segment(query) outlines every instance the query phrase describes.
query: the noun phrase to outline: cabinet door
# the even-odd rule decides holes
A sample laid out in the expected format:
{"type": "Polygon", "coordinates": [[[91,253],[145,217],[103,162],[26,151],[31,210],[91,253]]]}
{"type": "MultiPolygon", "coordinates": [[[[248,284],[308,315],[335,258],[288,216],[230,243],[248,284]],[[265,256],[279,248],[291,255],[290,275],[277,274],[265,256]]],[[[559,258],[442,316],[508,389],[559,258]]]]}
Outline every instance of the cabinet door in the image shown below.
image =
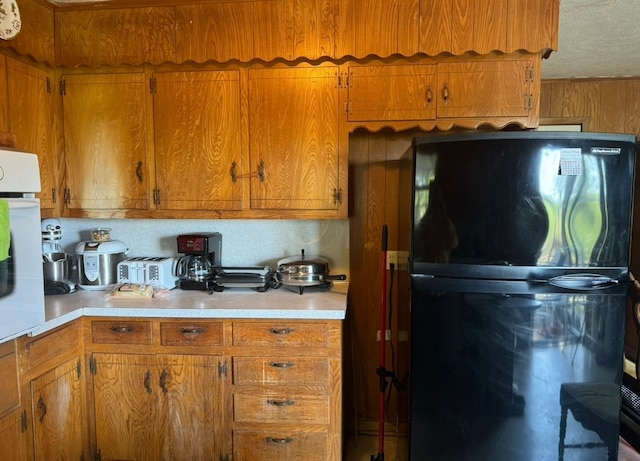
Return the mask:
{"type": "Polygon", "coordinates": [[[340,203],[335,196],[339,191],[339,175],[347,173],[339,171],[340,159],[337,66],[325,66],[313,68],[289,68],[249,69],[250,156],[251,180],[251,209],[334,210],[339,209],[340,203]]]}
{"type": "Polygon", "coordinates": [[[149,208],[148,177],[148,158],[147,119],[145,99],[148,91],[144,73],[118,73],[114,74],[70,75],[63,77],[65,92],[63,99],[63,115],[66,158],[67,209],[95,209],[99,210],[144,209],[149,208]]]}
{"type": "MultiPolygon", "coordinates": [[[[9,107],[7,98],[0,98],[0,132],[9,132],[9,107]]],[[[6,66],[6,59],[4,55],[0,53],[0,91],[8,91],[7,73],[6,66]]]]}
{"type": "Polygon", "coordinates": [[[4,461],[25,461],[28,459],[27,454],[27,437],[26,426],[27,416],[25,411],[19,410],[8,414],[0,419],[0,445],[2,452],[1,459],[4,461]]]}
{"type": "Polygon", "coordinates": [[[361,66],[349,68],[349,88],[348,121],[427,120],[434,119],[436,114],[436,105],[435,96],[437,88],[436,65],[384,65],[380,66],[361,66]]]}
{"type": "Polygon", "coordinates": [[[144,460],[159,459],[157,452],[158,441],[161,436],[156,423],[158,419],[157,398],[160,390],[155,369],[155,355],[104,354],[93,354],[95,373],[93,380],[95,431],[97,447],[103,460],[129,460],[133,459],[144,460]]]}
{"type": "Polygon", "coordinates": [[[73,359],[61,365],[31,382],[31,392],[34,418],[33,425],[35,458],[39,460],[78,460],[83,458],[83,432],[87,426],[84,419],[83,400],[81,393],[80,368],[79,360],[73,359]]]}
{"type": "Polygon", "coordinates": [[[157,186],[156,205],[159,209],[198,210],[232,210],[241,208],[242,193],[241,182],[233,179],[232,172],[241,170],[241,128],[239,80],[238,71],[228,71],[155,73],[156,89],[154,97],[155,149],[157,186]]]}
{"type": "Polygon", "coordinates": [[[53,113],[54,113],[50,78],[48,73],[37,68],[11,58],[7,58],[7,76],[8,84],[10,131],[16,136],[16,148],[37,154],[39,160],[41,187],[40,200],[42,209],[55,209],[59,192],[57,178],[53,113]]]}
{"type": "Polygon", "coordinates": [[[269,61],[279,57],[290,60],[293,49],[290,32],[286,31],[288,22],[285,18],[286,9],[284,0],[261,0],[245,1],[211,2],[200,5],[177,5],[175,9],[177,62],[181,63],[190,60],[201,62],[212,60],[223,62],[231,60],[249,61],[255,58],[269,61]]]}
{"type": "Polygon", "coordinates": [[[222,459],[224,454],[230,452],[230,433],[225,433],[223,422],[227,419],[222,390],[222,381],[224,377],[219,375],[218,366],[220,362],[219,357],[205,356],[172,356],[158,356],[159,408],[160,421],[158,426],[163,429],[160,441],[160,459],[185,461],[222,459]]]}
{"type": "Polygon", "coordinates": [[[418,52],[419,27],[420,15],[420,0],[350,0],[340,2],[337,49],[339,57],[350,55],[359,58],[371,55],[387,57],[393,54],[400,54],[408,57],[418,52]]]}
{"type": "Polygon", "coordinates": [[[560,0],[508,0],[509,17],[507,35],[507,52],[513,52],[519,50],[527,50],[533,52],[549,49],[558,50],[558,28],[560,0]]]}
{"type": "Polygon", "coordinates": [[[444,118],[522,116],[527,116],[530,109],[527,102],[531,95],[531,62],[527,60],[517,60],[515,61],[480,61],[438,64],[438,89],[437,118],[444,118]]]}
{"type": "Polygon", "coordinates": [[[420,51],[432,56],[445,52],[449,52],[458,55],[473,50],[481,55],[495,50],[504,51],[506,47],[507,27],[507,0],[488,0],[481,2],[470,0],[420,0],[420,51]]]}

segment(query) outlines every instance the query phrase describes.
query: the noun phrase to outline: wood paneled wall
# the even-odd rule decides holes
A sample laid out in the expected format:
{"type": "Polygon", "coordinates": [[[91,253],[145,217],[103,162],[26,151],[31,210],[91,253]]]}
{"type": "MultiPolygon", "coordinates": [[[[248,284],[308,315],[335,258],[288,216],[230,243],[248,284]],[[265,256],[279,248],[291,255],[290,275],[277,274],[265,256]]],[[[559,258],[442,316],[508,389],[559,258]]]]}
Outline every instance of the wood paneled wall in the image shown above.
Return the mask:
{"type": "MultiPolygon", "coordinates": [[[[378,419],[379,381],[376,371],[380,361],[379,344],[376,340],[376,332],[380,329],[381,283],[382,273],[381,230],[384,223],[389,226],[389,250],[398,250],[397,211],[398,172],[393,163],[411,147],[411,139],[422,132],[356,132],[351,134],[349,146],[350,178],[350,305],[346,334],[350,339],[345,355],[345,406],[346,430],[365,432],[378,419]]],[[[640,78],[619,79],[579,79],[542,81],[540,117],[542,122],[573,124],[582,122],[584,131],[630,133],[640,137],[640,78]]],[[[408,288],[401,277],[389,284],[393,290],[392,349],[387,347],[387,369],[394,369],[400,381],[408,374],[409,343],[397,341],[399,330],[409,330],[409,313],[406,295],[408,288]]],[[[393,423],[399,422],[401,433],[407,421],[408,393],[393,390],[387,413],[389,423],[387,431],[394,431],[397,427],[393,423]]],[[[640,206],[635,206],[634,219],[632,265],[640,275],[640,206]]],[[[627,334],[628,342],[635,340],[635,331],[632,322],[628,322],[627,334]]],[[[640,185],[636,185],[636,196],[640,195],[640,185]]]]}

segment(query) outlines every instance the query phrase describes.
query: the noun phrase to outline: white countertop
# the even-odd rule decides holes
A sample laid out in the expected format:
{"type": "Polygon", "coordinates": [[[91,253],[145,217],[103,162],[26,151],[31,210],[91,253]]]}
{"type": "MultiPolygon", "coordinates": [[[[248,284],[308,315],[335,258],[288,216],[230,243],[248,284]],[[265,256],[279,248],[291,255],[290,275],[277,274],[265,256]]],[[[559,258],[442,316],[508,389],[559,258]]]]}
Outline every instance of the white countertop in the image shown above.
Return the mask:
{"type": "Polygon", "coordinates": [[[82,316],[192,318],[254,318],[258,319],[275,318],[322,320],[331,319],[344,319],[346,314],[348,282],[334,282],[330,291],[313,287],[306,287],[302,295],[296,287],[282,287],[261,292],[252,289],[236,288],[210,294],[203,291],[173,289],[167,298],[116,298],[109,296],[110,291],[91,291],[79,290],[73,293],[61,295],[46,295],[45,300],[45,324],[34,329],[30,334],[36,336],[82,316]]]}

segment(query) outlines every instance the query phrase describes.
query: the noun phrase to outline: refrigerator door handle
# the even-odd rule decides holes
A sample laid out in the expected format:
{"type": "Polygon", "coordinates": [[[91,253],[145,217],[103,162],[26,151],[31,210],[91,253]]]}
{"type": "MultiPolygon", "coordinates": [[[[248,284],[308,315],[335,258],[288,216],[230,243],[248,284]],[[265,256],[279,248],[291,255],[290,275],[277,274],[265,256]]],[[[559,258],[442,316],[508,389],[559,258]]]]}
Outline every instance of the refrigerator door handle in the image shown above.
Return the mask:
{"type": "Polygon", "coordinates": [[[553,286],[561,288],[577,290],[582,290],[605,289],[619,284],[618,280],[613,278],[597,274],[592,274],[586,273],[584,274],[573,274],[554,277],[548,280],[548,283],[553,286]]]}

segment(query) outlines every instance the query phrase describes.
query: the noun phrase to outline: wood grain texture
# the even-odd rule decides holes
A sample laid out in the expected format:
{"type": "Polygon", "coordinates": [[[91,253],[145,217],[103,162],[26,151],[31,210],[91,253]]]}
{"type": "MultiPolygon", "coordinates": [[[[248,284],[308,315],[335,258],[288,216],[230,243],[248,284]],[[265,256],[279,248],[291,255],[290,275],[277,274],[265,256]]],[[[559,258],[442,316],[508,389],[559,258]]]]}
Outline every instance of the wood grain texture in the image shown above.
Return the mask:
{"type": "Polygon", "coordinates": [[[38,196],[41,203],[41,209],[55,209],[59,193],[59,176],[57,168],[57,155],[55,143],[54,115],[55,109],[53,94],[53,73],[27,64],[21,61],[7,57],[7,79],[10,126],[10,130],[16,137],[16,148],[38,155],[40,174],[41,192],[38,196]]]}
{"type": "Polygon", "coordinates": [[[242,174],[243,160],[241,145],[241,121],[239,76],[236,70],[223,71],[160,73],[154,74],[157,87],[154,97],[154,118],[156,186],[160,193],[159,209],[198,210],[239,210],[242,206],[242,182],[234,179],[231,172],[234,167],[238,176],[242,174]],[[189,183],[194,187],[183,187],[189,183]]]}
{"type": "Polygon", "coordinates": [[[84,454],[84,433],[86,429],[84,403],[82,398],[81,381],[77,370],[79,358],[68,361],[32,381],[31,386],[31,398],[34,414],[33,426],[34,434],[34,450],[36,459],[81,459],[84,454]]]}
{"type": "Polygon", "coordinates": [[[18,3],[20,11],[21,28],[19,33],[13,39],[0,41],[0,48],[5,47],[13,48],[20,55],[33,57],[38,62],[45,63],[52,66],[56,64],[55,60],[54,43],[54,15],[51,9],[36,0],[22,0],[18,3]]]}
{"type": "Polygon", "coordinates": [[[334,199],[334,192],[340,188],[340,176],[347,173],[340,171],[341,150],[339,133],[340,119],[338,99],[337,76],[339,71],[337,66],[274,68],[249,68],[249,102],[250,170],[253,175],[264,165],[264,181],[257,177],[251,178],[251,209],[338,210],[342,205],[334,199]]]}
{"type": "MultiPolygon", "coordinates": [[[[0,100],[0,132],[4,133],[9,133],[9,110],[7,82],[6,59],[5,55],[0,55],[0,90],[7,91],[2,93],[3,96],[0,100]]],[[[3,143],[6,147],[10,137],[10,134],[4,134],[3,137],[3,143]]]]}
{"type": "Polygon", "coordinates": [[[5,453],[11,453],[12,456],[11,461],[27,461],[29,459],[27,452],[27,446],[28,436],[32,433],[22,430],[22,411],[18,410],[0,417],[0,446],[2,446],[5,453]]]}
{"type": "Polygon", "coordinates": [[[73,67],[83,65],[92,66],[96,66],[100,65],[100,38],[99,34],[100,28],[100,13],[97,11],[71,11],[63,13],[59,12],[55,14],[55,39],[58,44],[56,48],[56,62],[60,65],[68,67],[73,67]]]}
{"type": "Polygon", "coordinates": [[[145,101],[148,82],[143,73],[117,73],[109,74],[68,75],[63,77],[66,83],[66,93],[63,99],[63,111],[66,160],[66,182],[71,194],[68,208],[95,209],[148,209],[150,204],[148,185],[149,177],[148,168],[147,122],[148,112],[145,101]]]}
{"type": "Polygon", "coordinates": [[[506,52],[510,53],[519,50],[537,51],[550,50],[558,51],[558,29],[560,0],[508,0],[508,11],[506,52]]]}
{"type": "Polygon", "coordinates": [[[324,461],[330,459],[336,459],[329,456],[326,443],[327,433],[303,432],[296,430],[273,429],[265,431],[258,431],[238,430],[233,433],[234,450],[233,457],[234,461],[295,461],[304,459],[306,461],[324,461]]]}
{"type": "Polygon", "coordinates": [[[332,58],[336,56],[336,38],[337,20],[336,15],[337,7],[337,0],[294,0],[291,14],[292,26],[293,58],[302,57],[313,60],[323,57],[328,57],[332,58]]]}

